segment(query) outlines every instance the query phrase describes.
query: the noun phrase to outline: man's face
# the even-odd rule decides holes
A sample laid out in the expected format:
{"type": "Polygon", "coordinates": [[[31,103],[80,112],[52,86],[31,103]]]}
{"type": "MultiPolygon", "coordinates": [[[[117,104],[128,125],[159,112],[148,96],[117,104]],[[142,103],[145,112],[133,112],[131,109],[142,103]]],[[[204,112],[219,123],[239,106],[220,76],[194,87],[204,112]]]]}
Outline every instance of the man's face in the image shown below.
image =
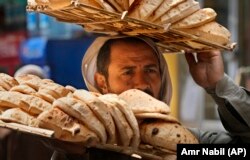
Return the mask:
{"type": "Polygon", "coordinates": [[[108,80],[106,80],[107,93],[114,93],[118,94],[129,89],[139,89],[155,97],[155,98],[159,98],[159,93],[161,85],[161,81],[159,65],[156,57],[152,48],[144,43],[130,44],[122,42],[118,42],[113,44],[111,48],[111,52],[110,63],[108,70],[108,80]]]}

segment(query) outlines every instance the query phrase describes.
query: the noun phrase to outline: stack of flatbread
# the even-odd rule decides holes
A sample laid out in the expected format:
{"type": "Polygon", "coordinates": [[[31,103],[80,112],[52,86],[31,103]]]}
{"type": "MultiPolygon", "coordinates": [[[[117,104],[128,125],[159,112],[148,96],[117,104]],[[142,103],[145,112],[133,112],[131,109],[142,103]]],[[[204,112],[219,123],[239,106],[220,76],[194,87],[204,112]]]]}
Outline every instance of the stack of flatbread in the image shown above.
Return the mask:
{"type": "MultiPolygon", "coordinates": [[[[137,119],[139,123],[140,132],[141,140],[142,141],[141,145],[145,144],[149,144],[155,148],[164,151],[168,153],[175,153],[177,148],[176,147],[178,143],[187,144],[194,144],[198,143],[197,139],[185,128],[179,123],[177,119],[170,114],[170,110],[168,105],[139,90],[131,89],[120,94],[119,97],[126,101],[129,108],[131,108],[137,119]]],[[[143,146],[146,147],[146,145],[143,146]]]]}
{"type": "MultiPolygon", "coordinates": [[[[230,41],[231,34],[226,28],[219,24],[215,20],[217,13],[211,8],[201,8],[198,2],[194,0],[160,0],[156,1],[152,0],[135,0],[133,4],[130,6],[128,15],[131,17],[149,22],[160,25],[165,26],[170,25],[170,28],[176,29],[196,36],[203,40],[211,41],[218,44],[223,45],[227,45],[230,41]]],[[[194,48],[200,49],[204,47],[203,45],[199,45],[196,43],[190,43],[188,44],[194,48]]]]}
{"type": "MultiPolygon", "coordinates": [[[[195,137],[174,118],[170,114],[170,109],[165,103],[161,102],[141,91],[134,89],[129,90],[124,92],[119,95],[113,94],[109,94],[103,95],[91,92],[81,89],[76,89],[71,86],[62,86],[49,79],[42,79],[33,75],[27,75],[16,77],[15,78],[0,72],[0,119],[6,123],[12,122],[32,127],[54,130],[54,137],[60,140],[76,143],[80,143],[87,147],[99,146],[112,145],[113,151],[117,147],[125,147],[134,150],[142,150],[146,152],[158,150],[161,156],[166,156],[161,153],[176,154],[176,145],[179,143],[198,143],[195,137]]],[[[122,151],[120,148],[116,150],[122,151]]]]}
{"type": "MultiPolygon", "coordinates": [[[[60,10],[74,2],[77,4],[82,4],[93,7],[99,9],[117,13],[126,13],[130,17],[151,23],[156,24],[163,26],[170,26],[170,28],[178,30],[198,37],[202,40],[208,41],[222,45],[228,45],[230,41],[231,34],[227,29],[215,21],[217,15],[215,11],[211,8],[201,8],[199,3],[195,0],[28,0],[28,4],[31,6],[38,5],[45,5],[54,10],[60,10]]],[[[101,23],[95,24],[87,23],[83,25],[87,31],[101,30],[108,31],[108,28],[105,29],[106,26],[101,23]]],[[[201,49],[205,46],[197,43],[188,41],[187,44],[194,48],[201,49]]],[[[83,8],[83,14],[93,15],[94,18],[96,11],[89,9],[83,8]]],[[[119,23],[113,23],[112,25],[119,28],[119,23]]]]}

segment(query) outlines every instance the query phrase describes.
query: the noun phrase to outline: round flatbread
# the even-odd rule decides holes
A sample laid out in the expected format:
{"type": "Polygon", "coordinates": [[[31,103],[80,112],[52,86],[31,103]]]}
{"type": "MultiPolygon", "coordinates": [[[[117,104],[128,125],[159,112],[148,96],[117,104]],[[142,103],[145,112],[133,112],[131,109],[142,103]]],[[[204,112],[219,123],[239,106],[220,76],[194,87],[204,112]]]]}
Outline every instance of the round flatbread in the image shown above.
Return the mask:
{"type": "Polygon", "coordinates": [[[100,141],[96,134],[83,125],[78,122],[78,121],[62,111],[58,108],[51,108],[53,109],[44,112],[39,115],[37,119],[39,120],[39,127],[52,130],[55,132],[54,137],[61,140],[65,141],[74,142],[78,142],[83,144],[86,146],[91,146],[96,144],[100,141]]]}
{"type": "Polygon", "coordinates": [[[6,91],[0,91],[0,107],[13,108],[22,108],[27,109],[29,108],[29,104],[23,101],[22,102],[22,97],[24,94],[16,92],[6,91]]]}
{"type": "Polygon", "coordinates": [[[14,91],[19,92],[25,94],[31,95],[36,93],[36,90],[35,90],[27,85],[23,84],[21,84],[16,86],[15,86],[10,89],[10,91],[14,91]]]}
{"type": "Polygon", "coordinates": [[[107,136],[104,125],[102,124],[88,106],[82,102],[74,98],[68,97],[61,97],[63,98],[58,99],[53,103],[53,107],[59,108],[66,113],[71,116],[75,118],[81,122],[92,131],[97,134],[99,138],[100,138],[102,143],[106,143],[107,141],[107,136]]]}
{"type": "Polygon", "coordinates": [[[134,18],[142,20],[146,20],[160,5],[163,1],[164,0],[156,0],[152,1],[146,0],[134,0],[130,7],[129,8],[129,16],[130,16],[134,18]]]}
{"type": "Polygon", "coordinates": [[[13,86],[19,85],[19,84],[16,79],[9,75],[4,73],[0,73],[0,77],[1,81],[2,81],[10,86],[10,88],[15,87],[13,86]]]}
{"type": "Polygon", "coordinates": [[[198,141],[194,135],[188,130],[179,124],[175,123],[165,123],[167,122],[160,120],[156,120],[158,121],[144,121],[144,122],[140,124],[140,127],[141,139],[143,143],[149,144],[156,148],[158,148],[156,147],[167,149],[176,152],[177,146],[177,144],[196,144],[199,142],[198,141]]]}
{"type": "Polygon", "coordinates": [[[77,90],[76,88],[70,85],[67,85],[64,87],[73,93],[77,90]]]}
{"type": "Polygon", "coordinates": [[[42,83],[42,79],[39,77],[35,75],[27,74],[28,75],[24,75],[16,76],[15,78],[18,82],[20,84],[24,84],[29,86],[37,91],[38,91],[39,87],[42,83]]]}
{"type": "Polygon", "coordinates": [[[116,132],[115,125],[115,124],[109,111],[107,108],[106,104],[96,97],[96,95],[85,90],[77,90],[73,93],[73,97],[74,97],[80,100],[88,105],[89,107],[97,117],[102,123],[105,127],[106,130],[108,134],[108,138],[107,143],[111,144],[115,144],[116,142],[116,135],[115,130],[116,132]]]}
{"type": "Polygon", "coordinates": [[[55,98],[49,94],[45,93],[41,91],[40,92],[36,92],[35,94],[36,96],[41,98],[46,101],[52,104],[55,100],[55,98]]]}
{"type": "Polygon", "coordinates": [[[133,130],[131,128],[124,115],[115,105],[101,96],[99,97],[98,98],[104,102],[108,108],[114,120],[115,125],[117,130],[117,141],[118,145],[125,146],[129,146],[133,137],[133,130]]]}
{"type": "Polygon", "coordinates": [[[8,91],[9,90],[13,87],[4,81],[5,80],[0,79],[0,85],[2,89],[3,87],[3,89],[8,91]]]}
{"type": "Polygon", "coordinates": [[[21,98],[22,101],[28,103],[29,105],[28,109],[27,107],[23,108],[25,110],[29,113],[33,115],[37,115],[43,112],[44,111],[48,110],[53,107],[52,106],[52,105],[46,101],[41,98],[40,98],[36,96],[30,95],[26,95],[24,94],[21,98]]]}
{"type": "Polygon", "coordinates": [[[133,134],[134,134],[130,145],[134,148],[138,148],[138,147],[140,143],[140,136],[138,124],[133,112],[132,111],[130,107],[128,107],[127,103],[116,95],[117,94],[106,94],[99,97],[102,100],[104,100],[109,102],[118,108],[124,115],[132,130],[133,130],[133,134]]]}
{"type": "Polygon", "coordinates": [[[39,92],[41,91],[39,90],[43,90],[41,92],[42,92],[49,94],[56,99],[57,99],[61,97],[67,96],[67,94],[71,91],[67,89],[63,86],[59,84],[49,81],[46,79],[47,80],[42,80],[42,82],[39,88],[39,89],[38,93],[39,92]]]}
{"type": "Polygon", "coordinates": [[[27,125],[27,126],[38,127],[38,121],[34,116],[30,115],[26,112],[22,110],[19,108],[13,108],[9,109],[5,111],[1,114],[0,119],[5,122],[11,122],[27,125]]]}
{"type": "Polygon", "coordinates": [[[126,101],[126,102],[128,105],[132,110],[134,114],[141,113],[162,113],[166,114],[170,113],[170,109],[168,105],[167,104],[163,102],[158,100],[144,92],[137,89],[132,89],[125,91],[120,94],[119,97],[126,101]]]}

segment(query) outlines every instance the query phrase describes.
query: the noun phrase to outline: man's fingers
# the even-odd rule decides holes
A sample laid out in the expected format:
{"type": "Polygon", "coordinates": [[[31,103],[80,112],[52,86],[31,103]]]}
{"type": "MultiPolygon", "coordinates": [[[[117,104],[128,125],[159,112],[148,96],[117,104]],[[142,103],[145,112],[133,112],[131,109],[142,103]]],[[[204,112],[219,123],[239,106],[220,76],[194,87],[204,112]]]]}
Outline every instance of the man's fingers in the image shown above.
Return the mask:
{"type": "Polygon", "coordinates": [[[187,63],[190,65],[188,66],[193,65],[197,62],[196,61],[194,55],[191,53],[185,53],[185,57],[187,61],[187,63]]]}

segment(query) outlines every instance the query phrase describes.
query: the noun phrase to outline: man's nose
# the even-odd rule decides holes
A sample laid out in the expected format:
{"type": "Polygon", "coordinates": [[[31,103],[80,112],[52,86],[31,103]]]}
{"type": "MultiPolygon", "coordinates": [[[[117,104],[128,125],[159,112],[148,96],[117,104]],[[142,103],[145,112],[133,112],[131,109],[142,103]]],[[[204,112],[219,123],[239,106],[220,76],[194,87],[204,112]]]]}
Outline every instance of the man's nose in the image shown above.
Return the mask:
{"type": "Polygon", "coordinates": [[[149,84],[147,76],[144,76],[146,75],[142,73],[138,73],[138,75],[137,73],[134,79],[134,87],[135,89],[144,90],[148,89],[150,85],[149,84]]]}

